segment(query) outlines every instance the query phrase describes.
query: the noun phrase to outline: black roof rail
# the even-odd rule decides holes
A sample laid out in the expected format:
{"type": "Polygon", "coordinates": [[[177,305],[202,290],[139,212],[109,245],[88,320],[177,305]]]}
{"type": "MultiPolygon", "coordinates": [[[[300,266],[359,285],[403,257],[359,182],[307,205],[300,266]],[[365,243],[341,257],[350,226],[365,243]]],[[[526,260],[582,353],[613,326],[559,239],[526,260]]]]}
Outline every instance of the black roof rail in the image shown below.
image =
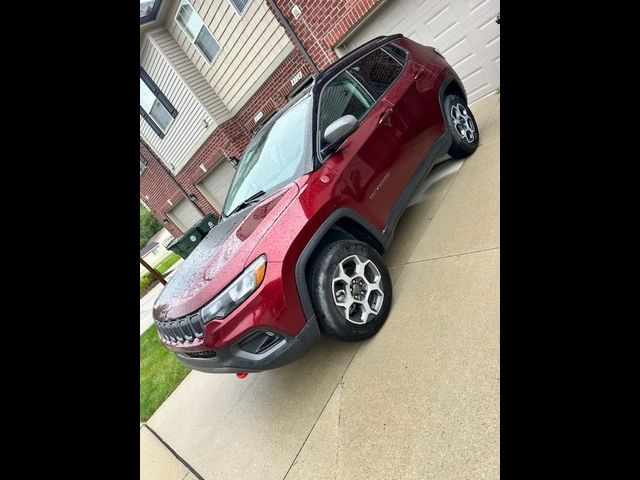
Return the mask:
{"type": "Polygon", "coordinates": [[[369,53],[379,47],[393,40],[405,37],[401,34],[393,34],[395,35],[379,36],[371,40],[351,51],[323,70],[316,76],[314,84],[314,89],[318,89],[335,73],[359,58],[369,53]]]}

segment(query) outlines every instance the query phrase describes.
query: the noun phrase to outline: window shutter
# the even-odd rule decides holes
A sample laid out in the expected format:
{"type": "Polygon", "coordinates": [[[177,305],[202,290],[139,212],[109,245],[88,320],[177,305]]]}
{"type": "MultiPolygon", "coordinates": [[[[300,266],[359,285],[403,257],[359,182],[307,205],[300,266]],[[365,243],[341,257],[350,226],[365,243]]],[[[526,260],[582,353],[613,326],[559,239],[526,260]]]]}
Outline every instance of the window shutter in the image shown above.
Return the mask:
{"type": "Polygon", "coordinates": [[[156,97],[163,105],[167,110],[170,115],[175,119],[178,113],[177,110],[166,97],[155,83],[145,71],[141,66],[140,69],[140,77],[145,83],[156,97]]]}
{"type": "Polygon", "coordinates": [[[158,136],[162,139],[165,135],[159,127],[154,121],[140,105],[140,114],[150,126],[158,136]]]}

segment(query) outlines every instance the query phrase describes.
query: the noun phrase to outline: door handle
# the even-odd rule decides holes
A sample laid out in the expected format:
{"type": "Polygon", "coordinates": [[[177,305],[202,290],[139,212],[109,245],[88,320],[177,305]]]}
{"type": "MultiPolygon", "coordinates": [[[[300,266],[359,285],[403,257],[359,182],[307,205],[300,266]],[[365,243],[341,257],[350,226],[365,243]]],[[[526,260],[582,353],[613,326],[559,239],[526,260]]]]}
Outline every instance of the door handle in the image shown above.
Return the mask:
{"type": "Polygon", "coordinates": [[[381,115],[378,123],[379,125],[385,122],[390,116],[393,112],[393,108],[389,108],[382,114],[381,115]]]}
{"type": "Polygon", "coordinates": [[[424,74],[425,70],[424,66],[423,68],[422,66],[416,73],[414,77],[414,81],[416,81],[424,74]]]}

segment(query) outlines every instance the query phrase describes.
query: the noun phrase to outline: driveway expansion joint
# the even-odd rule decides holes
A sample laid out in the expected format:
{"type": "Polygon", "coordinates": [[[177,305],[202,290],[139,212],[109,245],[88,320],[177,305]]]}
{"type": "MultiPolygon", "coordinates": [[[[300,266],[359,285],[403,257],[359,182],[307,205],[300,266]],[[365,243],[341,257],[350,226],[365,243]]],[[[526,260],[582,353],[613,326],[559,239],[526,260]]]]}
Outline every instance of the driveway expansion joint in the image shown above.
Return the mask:
{"type": "Polygon", "coordinates": [[[315,427],[317,423],[321,417],[329,402],[335,393],[336,389],[343,383],[343,379],[360,348],[363,342],[359,342],[358,346],[352,356],[344,370],[322,408],[308,433],[305,438],[302,444],[298,450],[293,460],[283,478],[285,480],[289,474],[291,470],[296,463],[299,456],[315,427]]]}
{"type": "Polygon", "coordinates": [[[479,253],[495,250],[499,250],[500,246],[495,247],[491,247],[477,250],[473,251],[463,252],[447,255],[419,260],[411,261],[406,262],[404,265],[414,264],[419,263],[454,257],[459,257],[479,253]]]}
{"type": "Polygon", "coordinates": [[[152,429],[146,422],[143,426],[147,428],[171,453],[174,457],[184,465],[189,471],[182,480],[187,477],[190,473],[194,475],[198,480],[205,480],[193,467],[172,448],[167,442],[162,439],[159,434],[152,429]]]}

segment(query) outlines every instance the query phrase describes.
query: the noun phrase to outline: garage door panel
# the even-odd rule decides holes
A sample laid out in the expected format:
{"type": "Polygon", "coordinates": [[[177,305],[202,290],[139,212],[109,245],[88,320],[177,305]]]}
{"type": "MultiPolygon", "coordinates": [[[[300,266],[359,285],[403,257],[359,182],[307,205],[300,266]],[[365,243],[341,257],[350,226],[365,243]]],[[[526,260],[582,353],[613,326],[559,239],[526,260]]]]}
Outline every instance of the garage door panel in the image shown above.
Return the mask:
{"type": "Polygon", "coordinates": [[[500,86],[500,26],[494,22],[499,12],[499,0],[388,0],[367,18],[362,23],[344,43],[335,49],[342,54],[378,36],[401,33],[406,37],[423,44],[437,47],[463,80],[470,102],[477,100],[490,93],[500,86]]]}
{"type": "Polygon", "coordinates": [[[441,51],[443,55],[456,71],[463,63],[476,57],[476,51],[468,38],[464,37],[452,46],[441,51]]]}
{"type": "Polygon", "coordinates": [[[490,0],[470,0],[469,3],[470,9],[470,13],[475,14],[477,9],[490,3],[490,0]]]}
{"type": "Polygon", "coordinates": [[[451,30],[460,24],[456,14],[449,4],[432,17],[428,16],[428,20],[426,24],[433,37],[434,40],[437,40],[451,30]]]}
{"type": "Polygon", "coordinates": [[[195,224],[199,220],[202,218],[202,214],[195,208],[191,202],[185,198],[183,198],[168,212],[168,216],[179,229],[184,232],[195,224]]]}
{"type": "MultiPolygon", "coordinates": [[[[381,15],[385,15],[385,23],[391,28],[406,28],[405,24],[407,17],[407,13],[406,6],[403,6],[403,8],[388,8],[388,5],[383,5],[382,9],[386,11],[377,12],[381,15]]],[[[378,35],[373,36],[364,41],[367,41],[378,35]]]]}
{"type": "Polygon", "coordinates": [[[219,213],[223,206],[232,180],[235,173],[235,169],[227,159],[224,158],[219,161],[201,181],[197,184],[197,188],[201,191],[219,213]]]}
{"type": "Polygon", "coordinates": [[[467,91],[467,95],[470,99],[473,96],[481,96],[488,93],[493,89],[489,81],[486,73],[481,66],[469,74],[461,77],[467,91]]]}

